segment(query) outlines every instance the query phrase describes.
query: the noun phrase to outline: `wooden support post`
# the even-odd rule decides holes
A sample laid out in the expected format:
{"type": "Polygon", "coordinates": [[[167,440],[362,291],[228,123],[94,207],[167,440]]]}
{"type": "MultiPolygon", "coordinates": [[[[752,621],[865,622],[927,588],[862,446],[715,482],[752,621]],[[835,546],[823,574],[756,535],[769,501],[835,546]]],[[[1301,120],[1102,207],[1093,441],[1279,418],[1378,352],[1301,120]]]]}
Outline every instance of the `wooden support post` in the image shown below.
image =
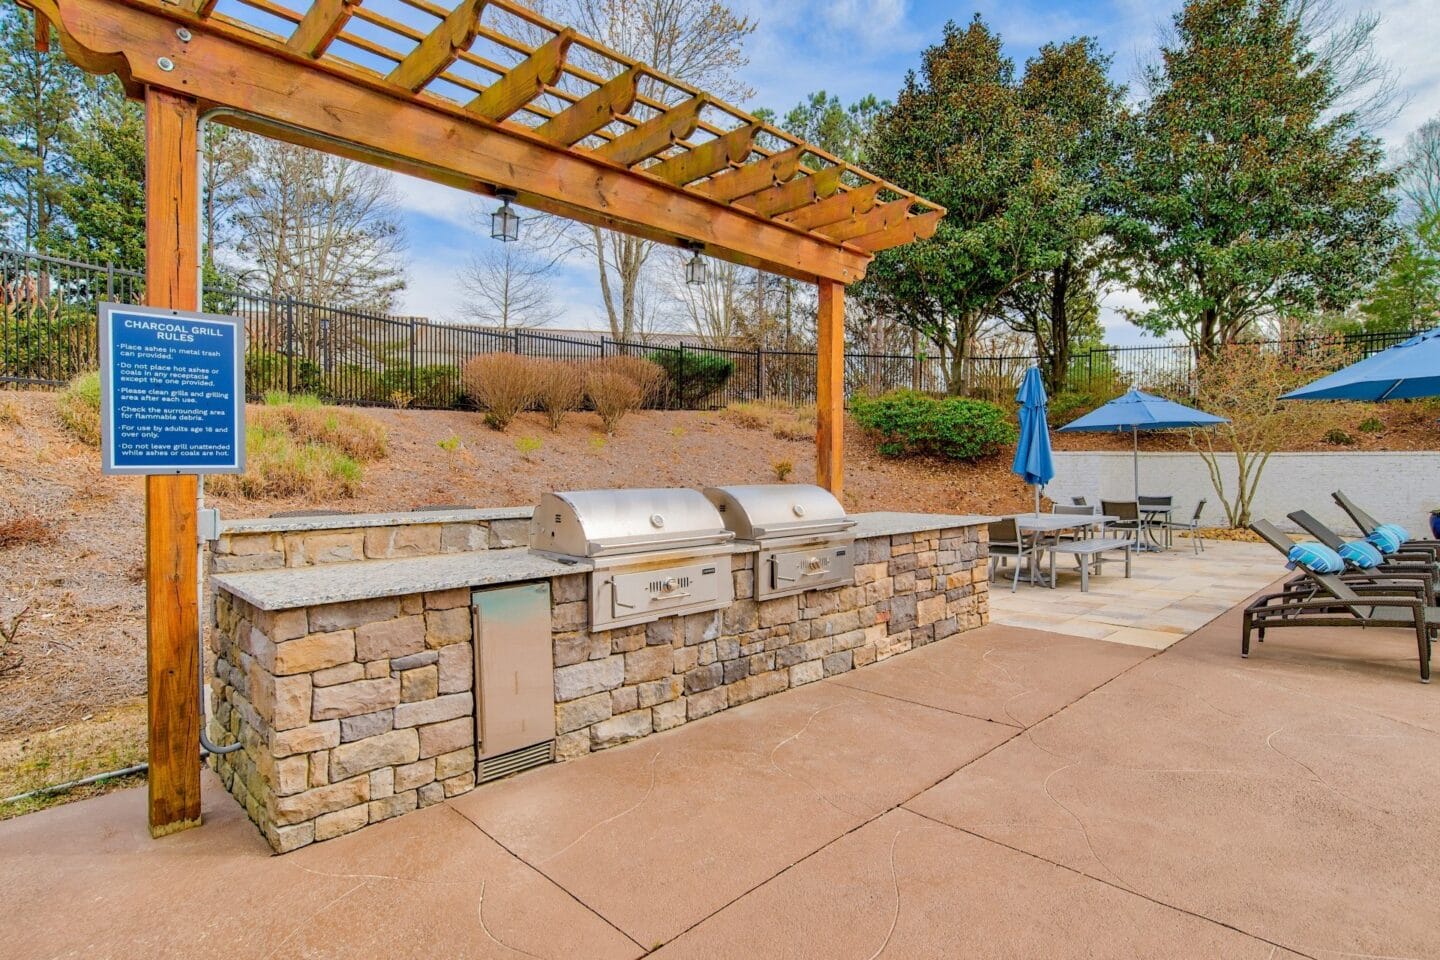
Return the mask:
{"type": "Polygon", "coordinates": [[[839,498],[843,496],[844,422],[844,286],[836,281],[822,280],[819,285],[817,368],[817,483],[839,498]]]}
{"type": "MultiPolygon", "coordinates": [[[[197,547],[197,477],[193,475],[146,476],[146,568],[149,800],[149,828],[155,838],[200,824],[201,817],[198,689],[200,684],[197,547]]],[[[146,301],[152,306],[194,310],[198,307],[198,223],[197,108],[196,101],[149,87],[146,91],[146,301]]]]}

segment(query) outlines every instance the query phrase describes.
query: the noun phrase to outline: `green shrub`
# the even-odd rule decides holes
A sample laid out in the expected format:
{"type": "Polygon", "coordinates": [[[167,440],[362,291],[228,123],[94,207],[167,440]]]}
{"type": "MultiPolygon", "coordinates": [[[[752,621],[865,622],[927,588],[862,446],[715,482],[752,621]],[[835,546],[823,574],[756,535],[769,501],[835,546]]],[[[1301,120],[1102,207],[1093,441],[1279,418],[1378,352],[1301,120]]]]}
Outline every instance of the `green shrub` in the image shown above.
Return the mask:
{"type": "Polygon", "coordinates": [[[1384,432],[1384,424],[1380,419],[1373,417],[1369,417],[1359,422],[1358,429],[1361,433],[1376,434],[1384,432]]]}
{"type": "Polygon", "coordinates": [[[355,497],[363,477],[362,468],[357,461],[333,445],[301,441],[279,423],[254,423],[246,429],[247,465],[245,473],[217,475],[207,479],[207,490],[217,495],[255,500],[305,497],[311,502],[322,503],[332,499],[355,497]]]}
{"type": "Polygon", "coordinates": [[[735,365],[730,359],[715,354],[664,350],[650,353],[647,357],[665,371],[669,395],[674,403],[684,409],[704,406],[707,400],[722,389],[734,373],[735,365]]]}
{"type": "Polygon", "coordinates": [[[1000,406],[987,401],[956,397],[937,398],[911,390],[902,390],[876,397],[858,396],[852,399],[850,409],[852,417],[859,425],[877,436],[881,453],[887,456],[926,455],[956,460],[972,461],[995,455],[1001,446],[1016,441],[1016,429],[1000,406]]]}
{"type": "Polygon", "coordinates": [[[1063,426],[1103,405],[1106,401],[1089,392],[1064,391],[1057,394],[1049,400],[1047,411],[1048,422],[1053,427],[1063,426]]]}
{"type": "Polygon", "coordinates": [[[1344,430],[1339,428],[1332,428],[1325,433],[1323,438],[1325,443],[1333,445],[1344,446],[1354,445],[1357,441],[1353,436],[1344,430]]]}
{"type": "Polygon", "coordinates": [[[57,414],[62,426],[79,440],[88,445],[98,447],[101,442],[100,410],[101,402],[101,386],[98,371],[76,376],[60,394],[57,406],[57,414]]]}
{"type": "Polygon", "coordinates": [[[290,390],[299,394],[324,394],[324,377],[322,367],[314,361],[303,357],[289,357],[278,353],[261,350],[251,350],[246,353],[245,364],[246,390],[250,396],[262,395],[273,390],[290,390]]]}

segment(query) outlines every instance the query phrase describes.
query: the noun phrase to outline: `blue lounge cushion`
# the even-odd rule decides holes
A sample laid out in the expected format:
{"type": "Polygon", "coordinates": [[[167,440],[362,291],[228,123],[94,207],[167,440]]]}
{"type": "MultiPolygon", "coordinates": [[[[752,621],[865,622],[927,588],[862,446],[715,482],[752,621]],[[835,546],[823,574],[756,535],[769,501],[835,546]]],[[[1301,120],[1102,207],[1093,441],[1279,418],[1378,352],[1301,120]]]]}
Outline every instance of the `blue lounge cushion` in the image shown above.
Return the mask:
{"type": "Polygon", "coordinates": [[[1411,538],[1407,529],[1397,524],[1392,523],[1380,524],[1379,529],[1389,530],[1397,537],[1400,544],[1408,542],[1411,538]]]}
{"type": "Polygon", "coordinates": [[[1338,555],[1344,560],[1358,569],[1372,569],[1380,565],[1383,561],[1383,556],[1375,546],[1367,541],[1358,540],[1345,543],[1337,550],[1338,555]]]}
{"type": "Polygon", "coordinates": [[[1403,542],[1392,529],[1383,525],[1375,530],[1364,539],[1371,544],[1382,554],[1387,556],[1396,553],[1403,542]]]}
{"type": "Polygon", "coordinates": [[[1293,545],[1289,552],[1287,567],[1294,569],[1297,565],[1315,574],[1331,574],[1343,572],[1345,564],[1338,553],[1330,548],[1315,542],[1303,542],[1293,545]]]}

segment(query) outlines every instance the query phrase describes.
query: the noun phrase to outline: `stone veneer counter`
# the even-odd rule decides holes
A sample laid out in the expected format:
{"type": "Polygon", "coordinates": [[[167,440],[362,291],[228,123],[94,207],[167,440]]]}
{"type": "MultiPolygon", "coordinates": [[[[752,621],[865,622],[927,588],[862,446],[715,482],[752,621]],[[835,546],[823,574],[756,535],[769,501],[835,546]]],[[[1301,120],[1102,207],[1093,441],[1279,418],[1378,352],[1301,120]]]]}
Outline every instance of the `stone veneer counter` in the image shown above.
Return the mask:
{"type": "Polygon", "coordinates": [[[857,523],[849,532],[859,539],[917,533],[936,530],[981,526],[998,519],[994,516],[974,515],[924,514],[896,512],[873,512],[849,515],[857,523]]]}
{"type": "Polygon", "coordinates": [[[244,749],[210,758],[222,781],[278,852],[326,840],[474,789],[487,764],[477,725],[472,587],[544,583],[549,593],[548,667],[554,692],[554,739],[549,753],[533,760],[567,760],[692,722],[763,697],[869,665],[983,625],[988,620],[987,517],[883,512],[854,515],[854,584],[761,601],[754,596],[759,555],[754,544],[735,543],[729,557],[735,601],[722,609],[676,616],[608,631],[590,630],[588,562],[565,564],[533,554],[527,548],[529,509],[283,518],[229,523],[211,545],[212,624],[211,740],[244,749]]]}
{"type": "Polygon", "coordinates": [[[221,527],[222,534],[277,533],[298,532],[405,525],[419,523],[442,524],[486,522],[501,520],[529,520],[533,514],[533,506],[484,508],[362,514],[341,513],[291,517],[252,518],[224,521],[221,527]]]}
{"type": "Polygon", "coordinates": [[[360,600],[410,595],[461,588],[539,580],[592,571],[592,565],[584,561],[569,564],[545,558],[523,547],[389,560],[371,560],[346,564],[339,570],[335,564],[242,573],[213,575],[211,585],[244,601],[263,611],[279,611],[360,600]]]}

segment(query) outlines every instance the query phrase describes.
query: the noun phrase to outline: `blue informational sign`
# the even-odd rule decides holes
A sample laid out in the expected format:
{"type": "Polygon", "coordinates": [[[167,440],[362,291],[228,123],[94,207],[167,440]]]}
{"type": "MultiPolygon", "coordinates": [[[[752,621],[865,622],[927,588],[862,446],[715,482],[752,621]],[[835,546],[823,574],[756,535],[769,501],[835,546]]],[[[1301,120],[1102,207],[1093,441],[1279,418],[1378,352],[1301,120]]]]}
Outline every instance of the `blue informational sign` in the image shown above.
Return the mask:
{"type": "Polygon", "coordinates": [[[240,473],[244,468],[244,324],[238,318],[172,310],[105,303],[100,305],[102,470],[111,474],[240,473]]]}

